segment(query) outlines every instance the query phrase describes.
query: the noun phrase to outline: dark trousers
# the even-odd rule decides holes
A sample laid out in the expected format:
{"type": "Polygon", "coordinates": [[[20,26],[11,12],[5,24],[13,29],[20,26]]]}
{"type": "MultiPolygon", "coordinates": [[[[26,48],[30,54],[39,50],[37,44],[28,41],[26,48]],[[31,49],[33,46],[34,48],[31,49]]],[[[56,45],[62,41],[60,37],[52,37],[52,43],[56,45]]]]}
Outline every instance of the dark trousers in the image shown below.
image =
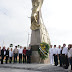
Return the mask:
{"type": "Polygon", "coordinates": [[[62,54],[62,65],[65,65],[65,61],[66,57],[65,59],[65,54],[62,54]]]}
{"type": "Polygon", "coordinates": [[[0,62],[1,60],[1,54],[0,56],[0,62]]]}
{"type": "Polygon", "coordinates": [[[12,57],[10,57],[10,61],[8,62],[12,63],[12,57]]]}
{"type": "Polygon", "coordinates": [[[72,69],[72,56],[71,58],[71,71],[72,69]]]}
{"type": "Polygon", "coordinates": [[[3,64],[4,55],[3,57],[2,55],[1,60],[1,64],[3,64]]]}
{"type": "Polygon", "coordinates": [[[71,66],[71,71],[72,69],[72,64],[71,66]]]}
{"type": "Polygon", "coordinates": [[[8,58],[10,57],[6,56],[6,65],[8,62],[8,58]]]}
{"type": "Polygon", "coordinates": [[[26,63],[26,55],[23,54],[23,63],[26,63]]]}
{"type": "Polygon", "coordinates": [[[60,56],[60,64],[61,62],[60,66],[62,66],[62,53],[60,56]]]}
{"type": "Polygon", "coordinates": [[[66,66],[64,67],[68,69],[69,63],[67,54],[66,57],[65,61],[66,65],[66,66]]]}
{"type": "Polygon", "coordinates": [[[69,65],[68,59],[67,55],[63,54],[62,55],[62,62],[63,66],[67,69],[69,65]]]}
{"type": "Polygon", "coordinates": [[[17,53],[15,53],[14,56],[14,63],[17,63],[17,53]]]}
{"type": "Polygon", "coordinates": [[[55,67],[56,66],[58,65],[58,59],[57,55],[54,54],[53,56],[54,56],[55,67]]]}
{"type": "Polygon", "coordinates": [[[27,56],[27,63],[31,63],[31,57],[29,56],[27,56]]]}
{"type": "Polygon", "coordinates": [[[22,54],[19,54],[19,63],[22,63],[22,54]]]}
{"type": "Polygon", "coordinates": [[[68,58],[69,63],[71,66],[71,60],[72,59],[68,58]]]}
{"type": "Polygon", "coordinates": [[[62,63],[61,56],[62,55],[58,54],[59,58],[60,66],[62,66],[62,63]]]}

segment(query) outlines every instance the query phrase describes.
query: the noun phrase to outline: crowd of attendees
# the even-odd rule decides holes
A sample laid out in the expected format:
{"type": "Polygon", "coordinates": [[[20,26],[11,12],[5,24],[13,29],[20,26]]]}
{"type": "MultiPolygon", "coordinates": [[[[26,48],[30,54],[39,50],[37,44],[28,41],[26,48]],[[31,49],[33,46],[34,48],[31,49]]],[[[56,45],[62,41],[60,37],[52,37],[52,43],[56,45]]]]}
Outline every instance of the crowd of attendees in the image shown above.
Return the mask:
{"type": "MultiPolygon", "coordinates": [[[[15,46],[15,48],[13,49],[13,48],[10,48],[8,47],[6,50],[5,46],[2,49],[0,45],[0,60],[1,60],[1,64],[3,64],[4,61],[3,60],[5,59],[5,62],[7,64],[9,60],[9,63],[17,63],[17,60],[19,61],[19,63],[31,63],[31,54],[32,54],[32,51],[30,47],[27,50],[26,47],[23,48],[21,45],[20,48],[17,48],[17,46],[15,46]],[[18,59],[19,59],[19,60],[18,59]]],[[[72,44],[69,44],[68,47],[66,47],[66,44],[63,44],[62,48],[60,44],[57,48],[55,44],[54,47],[51,44],[49,49],[50,62],[53,65],[57,66],[58,64],[60,64],[60,67],[66,68],[65,69],[68,69],[69,65],[71,65],[71,70],[72,70],[72,44]]]]}
{"type": "Polygon", "coordinates": [[[50,61],[51,64],[57,66],[59,63],[61,68],[62,67],[66,69],[68,69],[69,65],[71,65],[71,71],[72,69],[72,44],[69,44],[67,48],[66,45],[67,44],[63,44],[62,48],[60,44],[57,48],[55,44],[53,48],[51,44],[49,51],[50,61]]]}
{"type": "Polygon", "coordinates": [[[21,45],[20,48],[16,48],[18,47],[16,45],[13,51],[13,49],[8,47],[6,50],[5,45],[1,50],[1,46],[0,49],[0,57],[1,63],[2,65],[4,61],[3,61],[5,58],[5,63],[7,64],[9,60],[9,63],[17,63],[17,59],[20,59],[18,60],[20,64],[21,63],[23,62],[24,63],[31,63],[31,56],[32,50],[31,52],[30,46],[27,50],[25,46],[24,49],[21,45]]]}

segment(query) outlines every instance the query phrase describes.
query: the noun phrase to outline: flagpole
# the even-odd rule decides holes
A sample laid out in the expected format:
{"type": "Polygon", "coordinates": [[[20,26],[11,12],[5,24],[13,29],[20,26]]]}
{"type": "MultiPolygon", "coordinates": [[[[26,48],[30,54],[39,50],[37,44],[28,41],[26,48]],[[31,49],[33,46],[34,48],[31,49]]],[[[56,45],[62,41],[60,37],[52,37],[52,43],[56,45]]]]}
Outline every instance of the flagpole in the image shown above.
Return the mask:
{"type": "Polygon", "coordinates": [[[28,35],[27,46],[28,48],[29,38],[29,32],[28,35]]]}

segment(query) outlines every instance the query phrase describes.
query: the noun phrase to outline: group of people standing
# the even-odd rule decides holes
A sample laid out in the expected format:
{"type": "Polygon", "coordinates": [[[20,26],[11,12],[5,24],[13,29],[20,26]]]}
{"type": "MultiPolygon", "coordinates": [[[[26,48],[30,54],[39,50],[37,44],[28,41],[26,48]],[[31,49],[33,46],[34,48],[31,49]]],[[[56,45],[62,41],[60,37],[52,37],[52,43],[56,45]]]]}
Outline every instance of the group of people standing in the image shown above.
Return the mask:
{"type": "Polygon", "coordinates": [[[16,63],[17,63],[17,59],[19,59],[19,63],[22,63],[23,60],[23,63],[31,63],[31,56],[32,50],[31,52],[30,46],[27,50],[25,46],[24,49],[21,45],[19,49],[18,47],[18,50],[16,45],[14,50],[11,48],[9,51],[9,46],[6,50],[5,45],[1,50],[1,46],[0,48],[0,52],[1,64],[3,64],[3,61],[5,57],[5,62],[7,65],[9,59],[9,63],[13,63],[11,62],[16,63]]]}
{"type": "Polygon", "coordinates": [[[57,48],[55,44],[53,49],[52,45],[50,45],[49,53],[50,59],[50,63],[53,65],[58,66],[56,65],[60,64],[60,66],[66,69],[68,69],[68,66],[71,65],[71,71],[72,69],[72,45],[70,44],[69,43],[68,47],[66,47],[66,43],[65,45],[64,43],[62,47],[59,45],[57,48]]]}

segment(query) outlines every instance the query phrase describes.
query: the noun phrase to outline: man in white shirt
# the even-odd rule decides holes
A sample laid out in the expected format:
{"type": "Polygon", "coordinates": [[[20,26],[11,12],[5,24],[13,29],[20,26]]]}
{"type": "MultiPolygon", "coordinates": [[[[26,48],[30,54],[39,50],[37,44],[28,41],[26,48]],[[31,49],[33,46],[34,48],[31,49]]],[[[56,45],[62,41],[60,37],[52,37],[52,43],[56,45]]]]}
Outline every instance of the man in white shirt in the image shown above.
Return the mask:
{"type": "Polygon", "coordinates": [[[23,51],[22,46],[20,46],[19,53],[19,63],[22,63],[22,57],[23,51]]]}
{"type": "Polygon", "coordinates": [[[53,65],[54,63],[53,51],[52,45],[50,45],[49,51],[50,63],[51,64],[53,65]]]}
{"type": "Polygon", "coordinates": [[[53,52],[54,59],[55,65],[56,67],[58,64],[58,57],[57,54],[58,56],[58,51],[56,47],[56,45],[54,45],[53,52]]]}
{"type": "Polygon", "coordinates": [[[59,44],[58,49],[58,56],[60,64],[60,66],[62,66],[61,59],[61,46],[59,44]]]}
{"type": "Polygon", "coordinates": [[[65,69],[68,69],[68,56],[67,58],[68,51],[68,47],[67,49],[66,44],[63,44],[62,56],[62,63],[65,67],[65,69]]]}
{"type": "Polygon", "coordinates": [[[10,49],[9,54],[10,61],[8,62],[12,63],[13,52],[11,47],[11,51],[10,49]]]}

